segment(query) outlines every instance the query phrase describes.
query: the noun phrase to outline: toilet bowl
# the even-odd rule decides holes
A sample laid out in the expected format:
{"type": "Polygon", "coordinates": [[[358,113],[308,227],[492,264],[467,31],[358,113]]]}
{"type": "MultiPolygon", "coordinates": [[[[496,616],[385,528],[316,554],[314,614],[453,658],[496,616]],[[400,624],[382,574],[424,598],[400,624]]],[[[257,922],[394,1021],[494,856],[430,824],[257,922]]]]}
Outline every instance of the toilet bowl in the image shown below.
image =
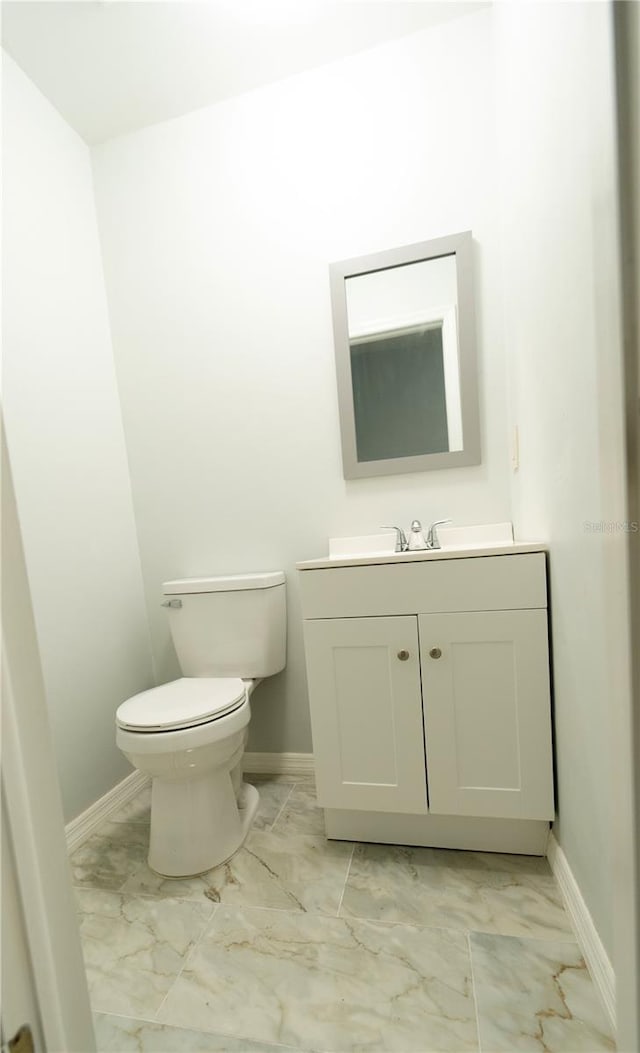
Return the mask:
{"type": "Polygon", "coordinates": [[[149,866],[162,876],[178,878],[198,875],[227,860],[242,845],[260,804],[257,790],[242,780],[242,760],[251,712],[249,699],[261,679],[283,669],[285,662],[285,579],[281,572],[219,578],[191,579],[165,583],[171,630],[184,677],[140,693],[122,703],[116,713],[116,743],[134,767],[152,777],[152,788],[149,866]]]}

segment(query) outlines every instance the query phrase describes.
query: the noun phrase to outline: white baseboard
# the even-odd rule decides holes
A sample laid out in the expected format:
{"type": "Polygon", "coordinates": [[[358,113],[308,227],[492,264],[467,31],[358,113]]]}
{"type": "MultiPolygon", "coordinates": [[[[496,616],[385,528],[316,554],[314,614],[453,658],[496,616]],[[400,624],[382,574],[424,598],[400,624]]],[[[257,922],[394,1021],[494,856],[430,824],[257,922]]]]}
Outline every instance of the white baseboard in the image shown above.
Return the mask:
{"type": "Polygon", "coordinates": [[[615,973],[565,855],[552,832],[549,837],[547,852],[549,863],[565,900],[565,904],[573,924],[579,945],[594,983],[598,989],[615,1034],[616,1017],[615,973]]]}
{"type": "Polygon", "coordinates": [[[150,779],[148,775],[136,770],[129,775],[81,814],[66,825],[65,829],[68,852],[72,851],[85,841],[106,818],[133,798],[149,783],[150,779]]]}
{"type": "Polygon", "coordinates": [[[314,774],[314,759],[312,753],[254,753],[244,753],[244,771],[251,774],[310,775],[314,774]]]}
{"type": "MultiPolygon", "coordinates": [[[[68,852],[72,851],[81,845],[110,814],[122,807],[138,794],[150,782],[150,777],[143,772],[134,771],[77,817],[68,823],[65,828],[68,852]]],[[[313,753],[244,753],[244,771],[253,774],[308,775],[314,773],[313,753]]]]}

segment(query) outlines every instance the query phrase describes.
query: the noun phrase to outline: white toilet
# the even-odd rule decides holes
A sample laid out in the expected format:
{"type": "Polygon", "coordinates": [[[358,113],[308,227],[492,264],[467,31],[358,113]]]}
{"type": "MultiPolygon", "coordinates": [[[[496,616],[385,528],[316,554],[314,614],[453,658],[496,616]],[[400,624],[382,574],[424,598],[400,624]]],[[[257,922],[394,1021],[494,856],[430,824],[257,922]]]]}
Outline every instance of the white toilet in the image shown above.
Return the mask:
{"type": "Polygon", "coordinates": [[[133,766],[152,776],[151,830],[148,863],[153,870],[167,877],[185,877],[200,874],[227,860],[243,843],[258,808],[258,791],[242,780],[242,760],[250,716],[249,697],[260,680],[284,669],[286,652],[285,576],[281,571],[231,576],[170,581],[163,584],[173,640],[184,677],[136,695],[121,704],[116,713],[116,743],[133,766]]]}

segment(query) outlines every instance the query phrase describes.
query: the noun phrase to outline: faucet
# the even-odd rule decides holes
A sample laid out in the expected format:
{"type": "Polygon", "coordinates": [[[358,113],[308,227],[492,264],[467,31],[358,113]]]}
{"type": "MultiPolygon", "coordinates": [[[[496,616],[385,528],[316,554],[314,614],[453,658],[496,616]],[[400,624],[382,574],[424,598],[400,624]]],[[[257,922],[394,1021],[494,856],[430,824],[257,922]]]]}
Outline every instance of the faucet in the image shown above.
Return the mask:
{"type": "Polygon", "coordinates": [[[401,527],[393,526],[381,526],[380,529],[386,529],[390,530],[392,529],[396,531],[396,543],[395,552],[405,552],[408,548],[408,542],[404,531],[401,527]]]}
{"type": "Polygon", "coordinates": [[[443,520],[436,521],[431,524],[429,528],[426,540],[427,548],[432,550],[441,548],[436,532],[437,527],[451,522],[451,519],[441,519],[443,520]]]}

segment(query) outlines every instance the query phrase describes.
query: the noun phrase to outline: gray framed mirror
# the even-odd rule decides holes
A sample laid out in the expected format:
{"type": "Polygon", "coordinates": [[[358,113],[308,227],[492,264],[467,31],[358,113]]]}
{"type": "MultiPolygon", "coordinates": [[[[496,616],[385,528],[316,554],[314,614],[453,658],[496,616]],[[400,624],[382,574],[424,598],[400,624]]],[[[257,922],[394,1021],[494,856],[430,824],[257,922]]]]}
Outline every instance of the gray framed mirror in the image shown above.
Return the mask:
{"type": "Polygon", "coordinates": [[[481,463],[480,451],[471,232],[466,232],[329,265],[344,475],[345,479],[466,466],[481,463]]]}

